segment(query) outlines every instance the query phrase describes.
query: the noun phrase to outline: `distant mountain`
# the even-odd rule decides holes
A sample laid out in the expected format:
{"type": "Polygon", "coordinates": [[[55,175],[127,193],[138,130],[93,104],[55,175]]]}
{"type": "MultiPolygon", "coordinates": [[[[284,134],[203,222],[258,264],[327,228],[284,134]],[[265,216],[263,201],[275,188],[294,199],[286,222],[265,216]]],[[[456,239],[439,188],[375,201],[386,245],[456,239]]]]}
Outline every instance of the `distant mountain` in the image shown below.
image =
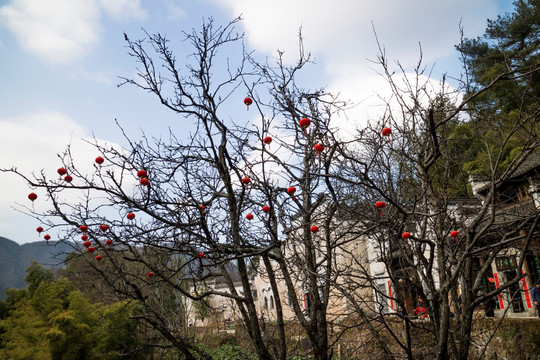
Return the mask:
{"type": "Polygon", "coordinates": [[[63,267],[63,261],[68,253],[72,251],[71,246],[61,243],[51,242],[49,247],[45,241],[36,242],[20,245],[15,242],[0,236],[0,300],[5,300],[5,291],[10,288],[16,288],[20,289],[25,287],[24,278],[26,274],[26,268],[30,265],[31,260],[35,260],[44,267],[53,268],[63,267]]]}

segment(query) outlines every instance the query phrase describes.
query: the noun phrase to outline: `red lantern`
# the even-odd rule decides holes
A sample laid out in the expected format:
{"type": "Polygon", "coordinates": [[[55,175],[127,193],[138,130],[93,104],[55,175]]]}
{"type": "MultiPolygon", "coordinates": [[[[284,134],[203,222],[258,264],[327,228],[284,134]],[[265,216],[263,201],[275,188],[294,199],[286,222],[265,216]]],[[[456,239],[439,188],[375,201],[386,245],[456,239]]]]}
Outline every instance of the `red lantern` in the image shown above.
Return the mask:
{"type": "Polygon", "coordinates": [[[272,141],[272,137],[268,136],[264,138],[263,141],[264,143],[269,145],[272,141]]]}
{"type": "Polygon", "coordinates": [[[88,251],[89,253],[93,253],[96,249],[95,248],[90,246],[89,248],[88,246],[88,251]]]}
{"type": "Polygon", "coordinates": [[[63,176],[67,174],[67,170],[65,168],[61,167],[62,168],[58,168],[57,173],[61,176],[63,176]]]}
{"type": "Polygon", "coordinates": [[[384,128],[382,131],[382,135],[388,137],[388,141],[390,141],[390,136],[392,132],[393,131],[389,128],[384,128]]]}
{"type": "Polygon", "coordinates": [[[199,254],[200,259],[201,258],[205,258],[205,254],[201,252],[199,254]]]}
{"type": "Polygon", "coordinates": [[[89,237],[86,235],[82,235],[81,238],[81,240],[85,241],[88,240],[89,237]]]}
{"type": "Polygon", "coordinates": [[[249,106],[253,103],[253,101],[250,97],[246,97],[244,100],[244,104],[247,106],[247,110],[249,110],[249,106]]]}
{"type": "Polygon", "coordinates": [[[38,237],[40,233],[44,231],[44,229],[40,226],[36,228],[37,233],[38,231],[38,237]]]}
{"type": "Polygon", "coordinates": [[[307,132],[307,128],[310,126],[311,122],[308,118],[302,118],[299,122],[299,126],[304,129],[306,137],[308,135],[307,132]]]}
{"type": "Polygon", "coordinates": [[[111,244],[112,246],[113,241],[111,239],[107,239],[109,240],[106,240],[106,244],[110,246],[111,244]]]}
{"type": "Polygon", "coordinates": [[[88,229],[86,225],[82,225],[78,227],[80,228],[79,229],[84,233],[86,233],[88,229]]]}
{"type": "Polygon", "coordinates": [[[254,215],[250,213],[246,215],[246,219],[248,219],[250,221],[254,219],[254,215]]]}
{"type": "Polygon", "coordinates": [[[201,217],[204,217],[205,213],[205,211],[206,207],[204,205],[200,205],[199,208],[200,213],[201,217]]]}
{"type": "Polygon", "coordinates": [[[406,243],[408,244],[408,240],[411,236],[410,232],[405,232],[402,234],[402,238],[405,239],[406,239],[406,243]]]}
{"type": "Polygon", "coordinates": [[[104,162],[104,158],[100,156],[99,156],[95,158],[95,162],[100,165],[104,162]]]}
{"type": "Polygon", "coordinates": [[[319,227],[315,225],[311,226],[310,230],[313,234],[314,238],[313,236],[314,241],[316,238],[316,234],[319,230],[319,227]]]}
{"type": "Polygon", "coordinates": [[[457,238],[459,234],[459,232],[454,230],[455,231],[451,231],[450,234],[450,236],[454,238],[454,239],[457,244],[457,238]]]}
{"type": "Polygon", "coordinates": [[[381,201],[377,201],[379,202],[376,202],[375,206],[380,210],[380,216],[382,217],[383,215],[382,210],[385,206],[386,205],[385,202],[381,201]]]}
{"type": "Polygon", "coordinates": [[[140,178],[147,178],[148,176],[147,172],[144,170],[139,170],[137,173],[137,177],[140,178]]]}
{"type": "Polygon", "coordinates": [[[91,241],[85,241],[83,244],[84,247],[89,248],[91,245],[91,241]]]}
{"type": "Polygon", "coordinates": [[[101,255],[97,255],[95,258],[95,259],[98,263],[102,260],[102,256],[101,255]]]}
{"type": "Polygon", "coordinates": [[[145,275],[150,279],[154,276],[154,273],[153,272],[149,272],[145,275]]]}
{"type": "Polygon", "coordinates": [[[265,218],[267,218],[269,211],[270,213],[271,208],[268,206],[266,205],[262,207],[262,210],[265,214],[265,218]]]}
{"type": "Polygon", "coordinates": [[[49,245],[49,241],[51,238],[52,237],[48,234],[47,234],[43,236],[45,237],[44,238],[46,241],[47,245],[49,245]]]}
{"type": "Polygon", "coordinates": [[[73,177],[69,175],[66,175],[64,178],[65,181],[69,183],[73,181],[73,177]]]}
{"type": "Polygon", "coordinates": [[[324,152],[325,146],[319,143],[318,143],[314,145],[314,149],[317,153],[319,156],[320,154],[323,150],[324,152]]]}
{"type": "Polygon", "coordinates": [[[144,178],[140,179],[140,185],[144,186],[148,186],[150,183],[148,179],[147,178],[144,178]]]}
{"type": "Polygon", "coordinates": [[[244,177],[241,182],[242,182],[243,186],[244,184],[246,188],[246,191],[249,191],[249,184],[251,183],[251,179],[248,177],[244,177]]]}
{"type": "Polygon", "coordinates": [[[126,215],[126,216],[128,220],[132,220],[135,219],[136,215],[133,213],[131,212],[126,215]]]}
{"type": "Polygon", "coordinates": [[[290,187],[286,190],[288,194],[292,196],[293,200],[295,200],[294,195],[295,191],[296,193],[296,188],[293,186],[290,187]]]}
{"type": "Polygon", "coordinates": [[[30,193],[28,196],[28,199],[32,201],[32,202],[36,200],[38,196],[36,196],[38,195],[34,193],[30,193]]]}
{"type": "Polygon", "coordinates": [[[106,232],[109,228],[109,226],[104,224],[100,226],[100,230],[103,232],[106,232]]]}

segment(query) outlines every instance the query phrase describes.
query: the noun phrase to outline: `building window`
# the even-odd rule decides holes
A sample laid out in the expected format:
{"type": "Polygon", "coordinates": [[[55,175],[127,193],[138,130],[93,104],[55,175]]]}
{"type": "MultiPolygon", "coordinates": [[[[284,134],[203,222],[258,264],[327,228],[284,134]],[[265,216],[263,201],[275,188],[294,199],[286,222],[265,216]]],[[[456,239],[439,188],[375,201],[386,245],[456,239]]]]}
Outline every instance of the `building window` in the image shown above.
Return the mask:
{"type": "Polygon", "coordinates": [[[268,300],[266,296],[264,298],[264,307],[267,311],[268,309],[268,300]]]}
{"type": "Polygon", "coordinates": [[[270,309],[273,310],[274,308],[274,300],[272,294],[270,297],[270,309]]]}

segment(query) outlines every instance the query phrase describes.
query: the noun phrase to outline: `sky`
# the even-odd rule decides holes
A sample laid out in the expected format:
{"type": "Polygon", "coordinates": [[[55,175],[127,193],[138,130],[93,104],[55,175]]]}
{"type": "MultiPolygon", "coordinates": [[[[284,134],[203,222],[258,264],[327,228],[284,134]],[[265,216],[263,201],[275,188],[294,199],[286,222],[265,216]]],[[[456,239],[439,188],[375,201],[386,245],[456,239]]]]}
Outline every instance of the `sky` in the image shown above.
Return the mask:
{"type": "MultiPolygon", "coordinates": [[[[27,174],[43,171],[52,177],[61,163],[58,157],[69,144],[74,157],[90,171],[94,158],[98,155],[87,142],[97,141],[121,146],[126,143],[114,121],[118,121],[130,138],[139,139],[142,133],[152,136],[167,135],[169,127],[180,130],[179,119],[161,106],[154,96],[131,86],[119,86],[121,77],[133,77],[138,64],[128,55],[123,33],[131,39],[145,38],[145,32],[165,34],[175,46],[182,47],[183,31],[199,28],[205,18],[213,18],[216,24],[225,24],[238,16],[243,16],[238,30],[245,32],[245,44],[259,56],[273,58],[278,50],[285,52],[285,61],[293,62],[297,53],[299,28],[304,38],[304,46],[316,59],[305,80],[308,85],[316,88],[326,86],[358,105],[348,119],[361,123],[374,115],[377,97],[386,91],[385,84],[370,61],[378,56],[374,30],[389,59],[398,61],[407,69],[412,69],[418,60],[421,46],[424,64],[433,67],[432,76],[436,82],[444,73],[458,78],[461,71],[459,57],[454,47],[460,40],[460,23],[466,37],[473,38],[483,34],[487,20],[512,10],[512,2],[508,0],[460,0],[444,1],[422,0],[275,0],[271,1],[237,0],[0,0],[0,168],[16,167],[27,174]]],[[[19,211],[30,202],[26,197],[31,190],[20,178],[0,171],[0,235],[20,243],[40,240],[35,230],[40,223],[19,211]]],[[[229,111],[246,113],[242,100],[246,94],[238,93],[238,108],[229,111]]],[[[36,202],[36,211],[46,205],[36,202]]],[[[223,54],[231,59],[239,54],[223,54]]]]}

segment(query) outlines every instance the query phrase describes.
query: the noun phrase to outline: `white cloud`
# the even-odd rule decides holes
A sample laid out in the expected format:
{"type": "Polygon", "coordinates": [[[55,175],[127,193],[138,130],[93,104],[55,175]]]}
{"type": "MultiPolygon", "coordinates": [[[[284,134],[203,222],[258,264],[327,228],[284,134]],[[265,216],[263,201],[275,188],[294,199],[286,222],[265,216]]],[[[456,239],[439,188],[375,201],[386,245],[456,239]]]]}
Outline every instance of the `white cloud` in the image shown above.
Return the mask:
{"type": "Polygon", "coordinates": [[[101,0],[100,3],[106,13],[114,18],[121,20],[132,19],[141,20],[145,20],[147,17],[147,12],[141,8],[140,0],[101,0]]]}
{"type": "Polygon", "coordinates": [[[166,4],[168,12],[168,19],[181,19],[185,18],[187,14],[186,13],[181,7],[177,5],[172,1],[167,1],[166,4]]]}
{"type": "Polygon", "coordinates": [[[23,49],[52,63],[59,64],[70,64],[78,61],[91,52],[98,43],[104,31],[101,21],[102,11],[116,20],[136,19],[140,20],[146,18],[146,12],[140,8],[140,0],[51,0],[45,1],[23,0],[11,0],[10,4],[0,8],[0,20],[15,36],[23,49]]]}

